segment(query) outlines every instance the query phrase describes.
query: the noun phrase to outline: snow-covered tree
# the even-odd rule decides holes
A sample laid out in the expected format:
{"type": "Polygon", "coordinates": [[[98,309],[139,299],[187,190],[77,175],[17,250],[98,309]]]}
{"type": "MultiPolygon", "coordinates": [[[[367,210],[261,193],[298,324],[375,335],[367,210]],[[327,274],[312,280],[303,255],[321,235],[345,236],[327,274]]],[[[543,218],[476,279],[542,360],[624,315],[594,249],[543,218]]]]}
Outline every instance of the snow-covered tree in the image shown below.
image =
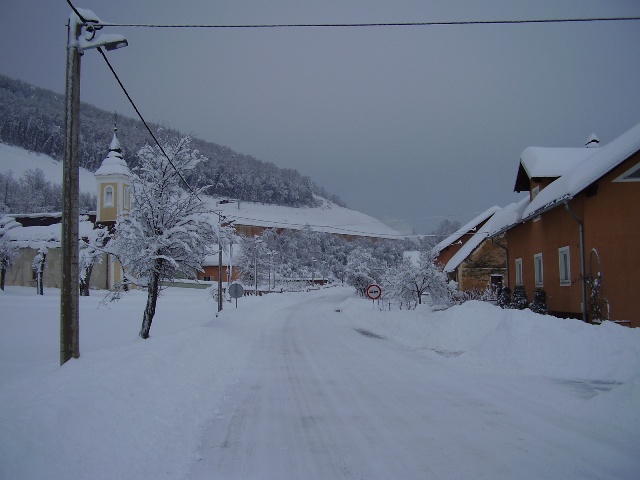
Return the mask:
{"type": "Polygon", "coordinates": [[[515,309],[522,310],[526,309],[529,305],[529,301],[528,296],[525,289],[523,285],[516,285],[514,289],[512,299],[511,308],[515,309]]]}
{"type": "Polygon", "coordinates": [[[80,292],[82,296],[89,296],[89,287],[91,275],[94,264],[101,263],[105,246],[110,236],[106,228],[97,228],[92,230],[87,237],[80,239],[79,248],[79,272],[80,292]]]}
{"type": "Polygon", "coordinates": [[[39,249],[32,263],[32,268],[35,274],[36,282],[36,289],[38,295],[43,295],[43,280],[44,272],[46,265],[46,258],[48,251],[48,247],[42,245],[39,249]]]}
{"type": "Polygon", "coordinates": [[[6,272],[11,265],[13,265],[14,259],[17,254],[17,249],[3,234],[0,238],[0,289],[4,291],[5,283],[6,272]]]}
{"type": "Polygon", "coordinates": [[[511,290],[508,286],[504,286],[500,291],[497,298],[497,305],[504,309],[509,309],[511,304],[511,290]]]}
{"type": "Polygon", "coordinates": [[[376,261],[372,255],[370,250],[360,247],[356,247],[349,255],[347,259],[347,264],[345,268],[346,282],[357,290],[360,295],[364,296],[367,287],[371,284],[376,282],[375,273],[375,263],[376,261]]]}
{"type": "Polygon", "coordinates": [[[417,266],[408,259],[404,259],[399,266],[391,269],[385,276],[384,287],[388,292],[387,296],[410,307],[412,301],[414,305],[421,304],[423,295],[429,294],[433,303],[447,306],[451,305],[451,295],[446,276],[436,265],[436,256],[430,248],[420,251],[417,266]]]}
{"type": "Polygon", "coordinates": [[[548,314],[549,310],[547,304],[547,294],[545,290],[540,288],[536,288],[534,292],[534,296],[533,300],[529,305],[529,309],[536,313],[543,314],[548,314]]]}
{"type": "Polygon", "coordinates": [[[5,235],[10,229],[21,226],[11,217],[4,216],[0,214],[0,289],[4,291],[6,272],[11,265],[13,265],[14,259],[18,252],[17,248],[5,235]]]}
{"type": "Polygon", "coordinates": [[[138,153],[140,166],[134,169],[131,187],[132,208],[130,213],[121,215],[116,225],[116,235],[110,250],[120,259],[127,281],[147,288],[148,296],[140,334],[141,338],[148,338],[160,290],[161,280],[174,278],[178,276],[191,277],[196,270],[201,270],[205,255],[216,248],[218,221],[202,200],[200,196],[207,187],[185,191],[182,180],[204,157],[190,147],[190,137],[165,141],[163,147],[171,162],[165,156],[159,147],[146,145],[138,153]]]}
{"type": "Polygon", "coordinates": [[[400,265],[391,268],[385,272],[382,282],[383,296],[385,300],[396,302],[402,307],[411,308],[417,304],[418,302],[414,285],[414,281],[417,275],[417,267],[413,265],[410,259],[404,258],[400,265]]]}

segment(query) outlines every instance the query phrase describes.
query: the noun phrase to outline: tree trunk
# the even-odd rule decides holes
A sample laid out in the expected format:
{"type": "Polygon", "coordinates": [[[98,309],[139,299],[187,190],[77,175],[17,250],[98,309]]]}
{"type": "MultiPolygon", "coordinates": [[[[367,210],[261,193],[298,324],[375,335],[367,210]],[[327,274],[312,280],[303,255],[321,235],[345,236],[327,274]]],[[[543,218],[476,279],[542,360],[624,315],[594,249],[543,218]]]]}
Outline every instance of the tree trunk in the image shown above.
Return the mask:
{"type": "Polygon", "coordinates": [[[90,287],[89,289],[90,284],[90,280],[92,272],[93,265],[92,265],[87,268],[87,269],[85,273],[85,277],[84,279],[80,278],[80,292],[81,296],[90,296],[90,287]]]}
{"type": "Polygon", "coordinates": [[[0,288],[3,292],[5,288],[5,280],[6,272],[6,268],[3,266],[0,270],[0,288]]]}
{"type": "Polygon", "coordinates": [[[160,258],[155,261],[155,266],[154,270],[150,275],[150,280],[148,288],[148,295],[146,307],[144,312],[141,330],[139,335],[144,339],[148,338],[152,321],[155,314],[157,300],[159,293],[160,279],[163,262],[160,258]]]}

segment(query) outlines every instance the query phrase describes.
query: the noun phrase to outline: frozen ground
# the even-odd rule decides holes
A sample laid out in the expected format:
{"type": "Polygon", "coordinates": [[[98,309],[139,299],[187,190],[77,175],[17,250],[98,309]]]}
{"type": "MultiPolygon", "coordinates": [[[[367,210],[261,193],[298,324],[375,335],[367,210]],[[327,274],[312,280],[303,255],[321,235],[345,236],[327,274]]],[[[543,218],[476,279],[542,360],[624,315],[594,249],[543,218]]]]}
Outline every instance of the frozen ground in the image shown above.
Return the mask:
{"type": "Polygon", "coordinates": [[[58,367],[58,290],[47,290],[42,298],[32,289],[10,286],[0,297],[0,479],[117,479],[349,478],[386,479],[637,478],[640,467],[637,447],[640,440],[640,332],[609,324],[594,326],[471,302],[444,312],[416,311],[385,311],[353,295],[352,289],[339,287],[310,292],[240,299],[237,309],[229,304],[217,319],[215,302],[202,290],[168,289],[160,300],[149,341],[137,339],[145,298],[143,292],[130,292],[119,302],[100,306],[101,294],[81,299],[81,358],[58,367]]]}

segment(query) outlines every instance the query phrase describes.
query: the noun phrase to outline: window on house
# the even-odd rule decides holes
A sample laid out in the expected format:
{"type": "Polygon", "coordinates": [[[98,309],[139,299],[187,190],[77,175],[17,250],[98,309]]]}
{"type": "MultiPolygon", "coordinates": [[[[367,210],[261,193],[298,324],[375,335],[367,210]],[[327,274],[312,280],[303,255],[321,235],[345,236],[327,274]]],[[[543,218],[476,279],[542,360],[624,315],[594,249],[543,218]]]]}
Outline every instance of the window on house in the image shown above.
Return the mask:
{"type": "Polygon", "coordinates": [[[522,285],[523,283],[523,275],[522,258],[519,258],[515,260],[515,281],[516,285],[522,285]]]}
{"type": "Polygon", "coordinates": [[[540,190],[539,184],[538,186],[535,186],[532,190],[531,197],[532,201],[538,194],[540,190]]]}
{"type": "Polygon", "coordinates": [[[112,186],[106,186],[104,190],[103,206],[106,207],[113,207],[114,205],[114,190],[112,186]]]}
{"type": "Polygon", "coordinates": [[[129,186],[125,186],[123,192],[123,208],[128,210],[129,208],[130,210],[130,188],[129,186]]]}
{"type": "Polygon", "coordinates": [[[560,284],[563,285],[571,285],[570,260],[570,246],[559,248],[559,262],[560,284]]]}
{"type": "Polygon", "coordinates": [[[535,287],[543,287],[543,260],[542,253],[534,254],[534,263],[535,287]]]}

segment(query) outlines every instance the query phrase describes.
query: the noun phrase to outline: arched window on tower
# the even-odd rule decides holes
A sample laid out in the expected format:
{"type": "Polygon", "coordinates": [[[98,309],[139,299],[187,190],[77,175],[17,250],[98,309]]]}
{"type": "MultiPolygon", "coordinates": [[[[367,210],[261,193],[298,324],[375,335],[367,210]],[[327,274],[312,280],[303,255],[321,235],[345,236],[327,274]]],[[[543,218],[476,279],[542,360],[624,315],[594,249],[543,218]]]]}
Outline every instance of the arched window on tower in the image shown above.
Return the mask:
{"type": "Polygon", "coordinates": [[[114,190],[112,186],[106,186],[104,189],[103,206],[106,207],[113,207],[114,205],[114,190]]]}

